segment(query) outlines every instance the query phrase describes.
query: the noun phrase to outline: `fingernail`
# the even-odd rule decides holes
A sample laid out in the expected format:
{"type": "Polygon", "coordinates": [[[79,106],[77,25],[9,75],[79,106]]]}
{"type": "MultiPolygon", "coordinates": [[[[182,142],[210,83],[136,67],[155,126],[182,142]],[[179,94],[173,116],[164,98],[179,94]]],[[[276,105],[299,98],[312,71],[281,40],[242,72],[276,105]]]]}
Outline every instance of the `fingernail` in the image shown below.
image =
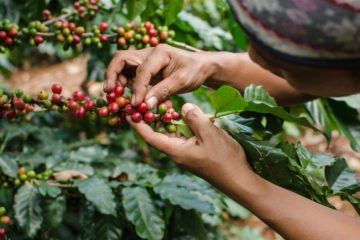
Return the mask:
{"type": "Polygon", "coordinates": [[[150,97],[147,101],[148,107],[151,109],[152,108],[158,104],[158,102],[157,98],[153,96],[154,97],[150,97]]]}
{"type": "Polygon", "coordinates": [[[134,93],[131,99],[131,104],[134,105],[135,105],[136,101],[136,98],[134,93]]]}
{"type": "Polygon", "coordinates": [[[105,90],[107,87],[107,82],[105,80],[103,87],[105,90]]]}
{"type": "Polygon", "coordinates": [[[194,109],[194,105],[189,103],[187,103],[183,105],[182,110],[182,114],[185,115],[189,112],[194,109]]]}

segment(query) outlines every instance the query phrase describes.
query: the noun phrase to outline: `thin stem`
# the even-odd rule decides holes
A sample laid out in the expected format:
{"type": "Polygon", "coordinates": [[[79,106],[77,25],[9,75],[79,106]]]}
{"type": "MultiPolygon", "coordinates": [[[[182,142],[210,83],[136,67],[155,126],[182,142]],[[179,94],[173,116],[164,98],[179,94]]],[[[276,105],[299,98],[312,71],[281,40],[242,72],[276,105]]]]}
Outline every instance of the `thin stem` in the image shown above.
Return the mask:
{"type": "Polygon", "coordinates": [[[49,25],[59,20],[65,19],[74,14],[76,12],[72,12],[69,10],[67,11],[69,12],[58,17],[50,19],[50,20],[43,22],[43,25],[49,25]]]}
{"type": "Polygon", "coordinates": [[[180,47],[190,51],[197,52],[203,52],[203,50],[196,48],[181,42],[176,41],[172,41],[171,44],[177,47],[180,47]]]}

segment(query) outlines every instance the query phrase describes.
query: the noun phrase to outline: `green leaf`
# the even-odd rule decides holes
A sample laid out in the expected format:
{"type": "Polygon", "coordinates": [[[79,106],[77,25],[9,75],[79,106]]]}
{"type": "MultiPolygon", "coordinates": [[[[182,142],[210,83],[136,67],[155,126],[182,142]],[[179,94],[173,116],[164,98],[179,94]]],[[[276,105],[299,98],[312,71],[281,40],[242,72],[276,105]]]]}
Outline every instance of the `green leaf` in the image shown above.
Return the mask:
{"type": "Polygon", "coordinates": [[[154,187],[154,191],[161,196],[161,198],[165,200],[169,200],[173,205],[177,205],[181,207],[186,210],[196,210],[203,213],[213,213],[213,209],[212,205],[208,202],[201,199],[196,193],[200,189],[193,188],[188,185],[186,187],[186,180],[183,182],[178,180],[181,178],[185,179],[187,177],[175,174],[173,175],[166,176],[162,182],[154,187]]]}
{"type": "Polygon", "coordinates": [[[217,90],[210,98],[213,105],[215,109],[216,113],[215,115],[216,117],[224,115],[228,115],[233,113],[237,113],[241,112],[246,108],[247,104],[241,95],[240,92],[233,88],[228,86],[223,86],[217,90]]]}
{"type": "Polygon", "coordinates": [[[63,220],[65,212],[66,212],[66,201],[64,197],[65,196],[60,196],[54,199],[48,199],[44,204],[44,224],[46,228],[50,230],[55,228],[58,227],[63,220]]]}
{"type": "Polygon", "coordinates": [[[13,159],[6,155],[2,154],[2,156],[0,156],[0,168],[3,173],[7,176],[12,178],[16,178],[17,176],[18,166],[16,162],[13,159]]]}
{"type": "Polygon", "coordinates": [[[349,167],[344,159],[337,159],[337,160],[333,165],[326,167],[325,172],[327,182],[330,187],[335,193],[341,191],[342,189],[358,183],[356,175],[354,171],[349,167]]]}
{"type": "Polygon", "coordinates": [[[184,2],[183,0],[166,0],[164,1],[165,7],[164,11],[165,17],[165,25],[169,25],[173,23],[175,20],[178,14],[179,13],[180,13],[183,8],[184,2]]]}
{"type": "Polygon", "coordinates": [[[360,107],[360,94],[355,94],[357,95],[353,95],[344,97],[337,97],[331,98],[337,101],[343,101],[350,107],[355,109],[359,109],[360,107]]]}
{"type": "Polygon", "coordinates": [[[104,214],[116,216],[116,208],[115,197],[107,181],[101,178],[95,176],[93,177],[79,181],[77,184],[79,191],[85,195],[86,199],[94,204],[98,210],[100,212],[104,214]]]}
{"type": "Polygon", "coordinates": [[[127,218],[135,227],[136,233],[142,238],[153,240],[159,240],[163,239],[165,226],[164,220],[162,219],[160,210],[158,210],[150,197],[149,193],[145,188],[139,187],[128,187],[123,189],[122,193],[123,195],[123,205],[127,218]]]}
{"type": "Polygon", "coordinates": [[[191,130],[184,121],[183,119],[182,119],[178,121],[174,121],[173,124],[177,125],[178,128],[181,134],[187,138],[189,138],[195,135],[193,133],[191,130]]]}
{"type": "Polygon", "coordinates": [[[225,210],[233,217],[237,217],[243,219],[249,218],[252,214],[250,211],[243,207],[239,204],[228,197],[224,197],[223,199],[225,206],[225,210]]]}
{"type": "Polygon", "coordinates": [[[47,184],[45,181],[40,181],[39,192],[44,196],[49,196],[53,198],[54,198],[60,195],[61,193],[61,189],[58,187],[47,184]]]}
{"type": "Polygon", "coordinates": [[[275,99],[268,94],[263,86],[257,86],[252,84],[245,89],[244,98],[247,102],[251,102],[262,103],[271,106],[277,106],[275,99]]]}
{"type": "Polygon", "coordinates": [[[79,148],[79,149],[70,153],[69,160],[73,161],[77,161],[86,163],[97,162],[102,162],[108,155],[108,151],[98,145],[94,145],[92,146],[79,148]]]}
{"type": "Polygon", "coordinates": [[[39,192],[35,186],[31,184],[26,184],[21,187],[18,191],[15,196],[15,203],[14,207],[15,213],[15,217],[17,221],[19,226],[24,230],[27,236],[31,238],[35,236],[37,232],[40,228],[43,221],[42,213],[41,200],[41,196],[39,192]]]}
{"type": "Polygon", "coordinates": [[[199,240],[206,240],[206,230],[204,226],[204,223],[198,213],[192,210],[193,211],[189,211],[181,209],[177,212],[177,228],[176,226],[179,235],[183,235],[190,236],[194,239],[199,240]]]}
{"type": "Polygon", "coordinates": [[[131,20],[140,15],[146,8],[148,0],[126,0],[126,5],[129,17],[131,20]]]}
{"type": "Polygon", "coordinates": [[[93,233],[91,239],[98,240],[98,239],[105,240],[116,240],[123,239],[123,228],[124,228],[123,224],[121,220],[110,215],[101,215],[97,214],[95,219],[94,217],[94,222],[93,233]]]}

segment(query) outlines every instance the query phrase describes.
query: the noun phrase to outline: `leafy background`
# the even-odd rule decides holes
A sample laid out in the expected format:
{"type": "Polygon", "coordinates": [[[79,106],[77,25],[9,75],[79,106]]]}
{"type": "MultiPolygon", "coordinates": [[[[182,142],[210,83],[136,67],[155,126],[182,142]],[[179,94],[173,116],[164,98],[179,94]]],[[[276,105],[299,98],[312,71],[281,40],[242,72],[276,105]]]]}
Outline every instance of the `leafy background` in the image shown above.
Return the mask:
{"type": "MultiPolygon", "coordinates": [[[[185,172],[174,165],[166,155],[150,147],[129,128],[115,130],[102,125],[93,125],[85,119],[78,122],[71,121],[64,115],[52,113],[33,113],[31,123],[22,122],[17,124],[0,121],[0,168],[3,176],[16,179],[18,167],[22,166],[39,171],[50,169],[55,172],[72,170],[87,175],[87,179],[54,184],[43,181],[36,185],[31,183],[20,187],[0,187],[0,204],[7,207],[14,222],[9,231],[12,239],[226,239],[265,239],[258,230],[251,227],[239,227],[236,219],[253,218],[251,213],[200,179],[185,172]]],[[[199,105],[203,110],[219,117],[218,121],[245,149],[250,163],[256,172],[271,181],[329,207],[333,207],[328,197],[339,196],[351,203],[358,212],[360,208],[359,199],[355,195],[360,189],[355,173],[342,158],[310,151],[296,141],[288,142],[289,134],[299,137],[305,130],[321,134],[330,142],[334,130],[347,137],[355,151],[360,151],[358,139],[360,135],[358,95],[345,98],[321,99],[289,109],[281,108],[261,87],[249,86],[243,95],[234,89],[225,86],[215,91],[202,88],[193,93],[176,96],[173,100],[178,108],[185,102],[192,102],[199,105]]],[[[122,24],[132,19],[136,21],[148,19],[158,24],[167,24],[177,32],[176,40],[210,51],[240,51],[246,49],[247,43],[243,32],[236,23],[224,0],[194,0],[185,2],[181,0],[123,0],[104,1],[103,13],[95,19],[94,24],[103,21],[122,24]]],[[[88,55],[86,84],[81,84],[85,91],[91,92],[90,88],[103,80],[103,72],[116,49],[111,46],[100,50],[90,49],[64,51],[60,45],[48,43],[38,48],[21,47],[0,57],[0,68],[5,77],[17,70],[24,71],[30,68],[53,64],[88,55]]],[[[55,13],[59,13],[61,8],[71,5],[72,1],[7,1],[0,2],[0,19],[8,18],[21,24],[40,17],[42,8],[48,7],[55,13]]],[[[13,81],[3,80],[4,85],[12,86],[13,81]]],[[[54,79],[48,79],[49,86],[54,79]]]]}

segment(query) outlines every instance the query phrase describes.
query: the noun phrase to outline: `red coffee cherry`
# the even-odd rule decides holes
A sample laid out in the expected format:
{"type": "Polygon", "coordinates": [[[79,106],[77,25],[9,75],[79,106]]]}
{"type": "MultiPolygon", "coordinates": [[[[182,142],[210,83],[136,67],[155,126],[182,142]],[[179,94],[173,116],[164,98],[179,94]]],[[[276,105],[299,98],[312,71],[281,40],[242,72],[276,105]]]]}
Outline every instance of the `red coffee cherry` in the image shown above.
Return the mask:
{"type": "Polygon", "coordinates": [[[76,27],[76,24],[72,22],[71,21],[68,25],[68,28],[72,31],[74,31],[76,27]]]}
{"type": "Polygon", "coordinates": [[[0,228],[0,239],[4,239],[5,238],[7,234],[6,235],[6,230],[4,228],[0,228]]]}
{"type": "Polygon", "coordinates": [[[144,121],[148,123],[154,122],[156,119],[156,117],[154,113],[150,112],[146,112],[144,115],[144,121]]]}
{"type": "Polygon", "coordinates": [[[170,123],[172,120],[172,115],[169,113],[165,113],[162,118],[162,120],[166,123],[170,123]]]}
{"type": "Polygon", "coordinates": [[[109,25],[105,22],[101,22],[103,23],[100,23],[98,27],[101,32],[104,32],[108,29],[109,25]]]}
{"type": "Polygon", "coordinates": [[[34,37],[34,40],[36,44],[42,44],[44,42],[44,38],[41,36],[38,35],[34,37]]]}
{"type": "Polygon", "coordinates": [[[175,111],[171,113],[172,119],[175,120],[179,120],[180,118],[180,114],[177,112],[175,111]]]}
{"type": "Polygon", "coordinates": [[[85,94],[83,92],[79,91],[74,91],[73,96],[74,100],[77,101],[83,101],[85,98],[85,94]]]}
{"type": "Polygon", "coordinates": [[[125,107],[125,111],[127,114],[131,114],[135,111],[134,110],[131,105],[132,104],[127,104],[125,107]]]}
{"type": "Polygon", "coordinates": [[[74,1],[73,6],[75,9],[79,9],[80,5],[80,3],[79,2],[75,2],[74,1]]]}
{"type": "Polygon", "coordinates": [[[84,106],[86,110],[90,110],[94,108],[95,106],[95,102],[89,99],[87,101],[86,99],[84,106]]]}
{"type": "Polygon", "coordinates": [[[147,21],[148,22],[145,22],[143,26],[145,26],[143,27],[147,29],[147,30],[151,29],[152,25],[151,22],[147,21]]]}
{"type": "Polygon", "coordinates": [[[81,105],[78,109],[77,108],[75,113],[77,118],[82,118],[86,116],[86,109],[82,106],[81,105]]]}
{"type": "Polygon", "coordinates": [[[160,34],[160,38],[164,40],[166,40],[168,37],[168,33],[166,32],[161,32],[160,34]]]}
{"type": "Polygon", "coordinates": [[[0,31],[0,39],[5,39],[7,37],[7,33],[4,31],[0,31]]]}
{"type": "Polygon", "coordinates": [[[125,91],[125,88],[122,86],[118,84],[118,85],[115,86],[114,91],[115,95],[118,97],[124,96],[123,95],[125,91]]]}
{"type": "Polygon", "coordinates": [[[77,102],[71,99],[69,101],[68,99],[67,106],[70,110],[76,110],[78,107],[79,106],[77,102]]]}
{"type": "Polygon", "coordinates": [[[52,96],[52,101],[56,103],[60,103],[61,101],[61,95],[59,94],[54,93],[52,96]]]}
{"type": "Polygon", "coordinates": [[[142,102],[144,103],[139,103],[141,104],[137,107],[137,111],[141,113],[146,113],[144,112],[148,111],[148,107],[146,103],[142,102]]]}
{"type": "Polygon", "coordinates": [[[125,106],[128,102],[126,98],[122,97],[118,97],[117,99],[116,97],[116,102],[119,106],[121,108],[125,106]]]}
{"type": "Polygon", "coordinates": [[[111,102],[109,105],[108,110],[109,108],[109,112],[114,113],[118,112],[120,108],[118,104],[115,102],[111,102]]]}
{"type": "Polygon", "coordinates": [[[81,38],[77,35],[73,34],[75,35],[72,35],[73,39],[73,41],[75,44],[79,44],[81,42],[81,38]]]}
{"type": "Polygon", "coordinates": [[[142,118],[142,117],[141,113],[137,112],[133,112],[131,115],[132,122],[133,121],[137,123],[141,122],[142,118]]]}
{"type": "Polygon", "coordinates": [[[59,84],[53,84],[51,89],[53,93],[60,94],[62,93],[62,86],[59,84]]]}
{"type": "Polygon", "coordinates": [[[116,100],[116,94],[113,92],[109,93],[106,95],[107,100],[110,102],[115,102],[116,100]]]}
{"type": "Polygon", "coordinates": [[[159,39],[156,37],[151,37],[149,43],[153,46],[155,46],[159,44],[159,39]]]}
{"type": "Polygon", "coordinates": [[[19,110],[20,110],[24,109],[25,105],[25,104],[22,98],[18,98],[14,100],[14,107],[19,110]]]}
{"type": "Polygon", "coordinates": [[[157,30],[153,29],[149,29],[148,32],[149,36],[152,37],[156,37],[157,35],[157,30]]]}
{"type": "Polygon", "coordinates": [[[42,14],[45,20],[49,20],[51,17],[51,11],[47,9],[44,9],[42,12],[42,14]]]}
{"type": "Polygon", "coordinates": [[[14,119],[16,115],[16,111],[14,110],[8,110],[5,114],[6,118],[9,120],[13,119],[13,117],[14,119]]]}
{"type": "Polygon", "coordinates": [[[8,36],[13,37],[13,38],[17,36],[18,34],[18,32],[16,28],[11,28],[8,32],[8,36]]]}
{"type": "Polygon", "coordinates": [[[105,43],[108,41],[108,37],[105,35],[100,35],[99,38],[100,42],[105,43]]]}
{"type": "Polygon", "coordinates": [[[6,37],[4,43],[6,46],[9,46],[13,44],[13,39],[9,37],[6,37]]]}
{"type": "Polygon", "coordinates": [[[105,107],[103,107],[98,110],[99,116],[104,118],[107,117],[108,117],[109,113],[109,112],[108,108],[104,106],[105,107]]]}

